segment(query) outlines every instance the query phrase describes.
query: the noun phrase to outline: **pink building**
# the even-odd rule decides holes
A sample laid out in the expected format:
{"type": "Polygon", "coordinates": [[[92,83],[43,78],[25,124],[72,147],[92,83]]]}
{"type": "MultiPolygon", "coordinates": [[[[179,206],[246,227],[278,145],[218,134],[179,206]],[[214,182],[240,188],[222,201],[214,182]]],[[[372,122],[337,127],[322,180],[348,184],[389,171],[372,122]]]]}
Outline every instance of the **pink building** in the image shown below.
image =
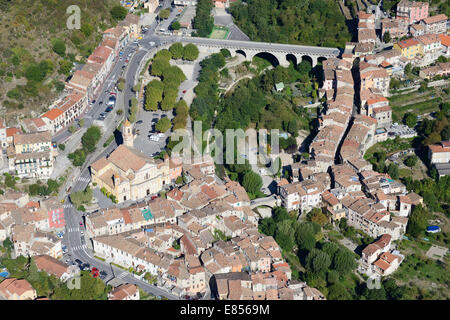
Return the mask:
{"type": "Polygon", "coordinates": [[[417,22],[428,17],[428,12],[429,6],[428,2],[417,2],[406,0],[401,0],[397,5],[397,17],[402,18],[408,20],[409,24],[417,22]]]}

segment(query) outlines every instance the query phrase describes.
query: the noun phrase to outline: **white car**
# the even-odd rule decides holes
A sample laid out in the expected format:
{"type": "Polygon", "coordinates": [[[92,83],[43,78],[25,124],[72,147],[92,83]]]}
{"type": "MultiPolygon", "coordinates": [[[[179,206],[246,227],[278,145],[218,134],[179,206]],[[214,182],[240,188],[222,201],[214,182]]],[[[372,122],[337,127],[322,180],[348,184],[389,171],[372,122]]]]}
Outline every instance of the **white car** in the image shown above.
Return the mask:
{"type": "Polygon", "coordinates": [[[164,134],[162,133],[160,133],[156,136],[160,137],[164,137],[164,134]]]}

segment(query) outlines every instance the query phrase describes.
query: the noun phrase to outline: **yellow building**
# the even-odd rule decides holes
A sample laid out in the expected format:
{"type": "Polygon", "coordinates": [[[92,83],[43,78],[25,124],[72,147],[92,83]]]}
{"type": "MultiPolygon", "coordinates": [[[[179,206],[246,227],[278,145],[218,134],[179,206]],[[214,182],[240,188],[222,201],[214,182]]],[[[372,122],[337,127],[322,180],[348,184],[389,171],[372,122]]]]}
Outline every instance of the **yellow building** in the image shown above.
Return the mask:
{"type": "Polygon", "coordinates": [[[401,51],[402,55],[407,59],[411,59],[415,58],[417,54],[423,54],[423,48],[419,41],[414,38],[410,38],[410,39],[403,40],[398,42],[394,44],[394,48],[401,51]]]}

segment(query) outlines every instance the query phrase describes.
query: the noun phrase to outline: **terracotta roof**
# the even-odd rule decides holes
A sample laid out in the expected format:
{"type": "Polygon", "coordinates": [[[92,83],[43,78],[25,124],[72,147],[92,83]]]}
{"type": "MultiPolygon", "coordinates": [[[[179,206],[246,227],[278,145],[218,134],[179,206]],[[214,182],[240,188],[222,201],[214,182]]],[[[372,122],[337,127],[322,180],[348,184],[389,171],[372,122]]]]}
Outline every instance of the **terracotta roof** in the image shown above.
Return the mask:
{"type": "Polygon", "coordinates": [[[24,279],[23,279],[10,278],[6,279],[0,283],[0,293],[6,298],[15,294],[19,296],[23,295],[25,292],[34,290],[30,283],[24,279]]]}
{"type": "Polygon", "coordinates": [[[439,14],[437,15],[428,17],[422,20],[423,22],[427,24],[431,24],[438,23],[443,21],[447,21],[447,16],[444,14],[439,14]]]}
{"type": "Polygon", "coordinates": [[[67,272],[69,266],[67,264],[52,257],[47,255],[39,255],[34,257],[34,260],[38,270],[44,271],[48,274],[54,275],[60,278],[63,274],[67,272]]]}
{"type": "Polygon", "coordinates": [[[110,292],[110,295],[109,300],[123,300],[130,296],[134,295],[138,290],[137,286],[133,284],[122,284],[110,292]]]}
{"type": "Polygon", "coordinates": [[[439,37],[442,45],[448,47],[450,46],[450,36],[445,34],[439,34],[439,37]]]}
{"type": "Polygon", "coordinates": [[[54,108],[48,111],[40,117],[45,118],[47,118],[53,121],[54,120],[63,114],[63,113],[60,109],[56,108],[54,108]]]}
{"type": "Polygon", "coordinates": [[[418,43],[420,42],[413,38],[408,38],[410,39],[407,39],[397,42],[397,44],[401,49],[417,45],[420,44],[418,43]]]}
{"type": "Polygon", "coordinates": [[[6,133],[7,137],[14,136],[16,134],[22,133],[22,131],[18,128],[12,127],[14,128],[6,128],[6,133]]]}

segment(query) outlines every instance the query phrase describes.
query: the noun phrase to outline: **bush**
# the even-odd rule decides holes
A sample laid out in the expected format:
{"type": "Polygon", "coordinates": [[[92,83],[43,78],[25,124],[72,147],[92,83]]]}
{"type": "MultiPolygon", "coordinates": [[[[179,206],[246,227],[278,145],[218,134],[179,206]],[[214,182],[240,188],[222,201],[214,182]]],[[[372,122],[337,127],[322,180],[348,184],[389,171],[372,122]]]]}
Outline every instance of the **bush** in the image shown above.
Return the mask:
{"type": "Polygon", "coordinates": [[[60,39],[57,38],[52,41],[52,50],[56,53],[61,56],[64,56],[66,51],[66,47],[64,41],[60,39]]]}
{"type": "Polygon", "coordinates": [[[409,167],[414,167],[416,164],[418,160],[418,157],[414,155],[411,155],[406,158],[404,163],[409,167]]]}
{"type": "Polygon", "coordinates": [[[111,12],[110,12],[113,18],[113,19],[117,20],[121,20],[125,19],[126,16],[128,12],[127,9],[121,6],[114,6],[111,10],[111,12]]]}

